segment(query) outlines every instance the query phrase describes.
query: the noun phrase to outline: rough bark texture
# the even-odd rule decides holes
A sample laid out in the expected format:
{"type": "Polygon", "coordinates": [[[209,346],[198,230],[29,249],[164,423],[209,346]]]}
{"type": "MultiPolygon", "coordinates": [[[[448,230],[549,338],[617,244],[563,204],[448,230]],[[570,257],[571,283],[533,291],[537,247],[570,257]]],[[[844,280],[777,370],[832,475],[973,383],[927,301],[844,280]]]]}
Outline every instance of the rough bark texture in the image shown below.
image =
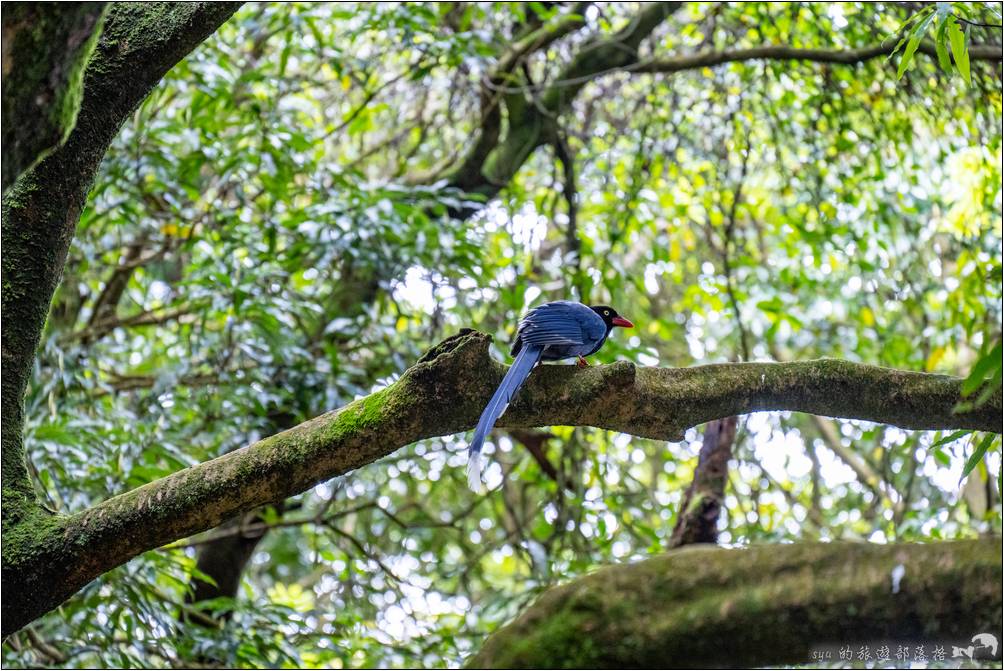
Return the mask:
{"type": "Polygon", "coordinates": [[[773,545],[736,550],[697,545],[637,563],[609,567],[546,592],[515,621],[494,633],[467,666],[474,668],[739,668],[812,663],[812,651],[826,645],[871,645],[873,657],[879,642],[901,643],[926,644],[929,655],[935,642],[951,645],[968,645],[972,636],[986,631],[1000,637],[1002,620],[1002,566],[1000,538],[930,544],[886,545],[848,543],[773,545]]]}
{"type": "MultiPolygon", "coordinates": [[[[489,335],[467,330],[434,347],[394,384],[371,395],[235,452],[181,471],[70,516],[39,515],[5,533],[3,552],[3,633],[10,633],[58,604],[95,577],[145,551],[213,527],[240,512],[285,499],[320,482],[348,472],[418,440],[470,430],[507,369],[488,356],[489,335]]],[[[581,369],[575,366],[549,365],[537,368],[499,423],[503,427],[558,425],[593,426],[661,440],[681,440],[686,429],[711,420],[758,410],[788,410],[884,422],[911,429],[968,428],[1001,431],[1001,395],[998,391],[982,409],[957,415],[952,410],[960,398],[961,379],[946,376],[905,372],[835,360],[805,362],[722,364],[682,369],[637,367],[627,362],[581,369]]]]}
{"type": "Polygon", "coordinates": [[[75,124],[83,93],[83,74],[101,29],[106,4],[98,2],[51,3],[23,2],[3,4],[1,9],[3,34],[2,73],[3,152],[2,171],[2,187],[5,191],[16,177],[65,140],[75,124]]]}
{"type": "Polygon", "coordinates": [[[728,467],[736,434],[738,418],[734,416],[709,422],[705,427],[703,441],[693,479],[683,497],[669,545],[670,549],[697,543],[717,543],[718,535],[717,525],[723,501],[728,467]]]}
{"type": "MultiPolygon", "coordinates": [[[[23,399],[51,299],[60,278],[74,230],[99,163],[120,126],[168,70],[222,24],[236,10],[237,4],[192,3],[160,4],[115,4],[108,12],[100,39],[84,73],[84,94],[74,126],[65,143],[17,179],[3,198],[2,312],[5,319],[2,335],[3,376],[2,381],[2,465],[4,524],[26,517],[35,500],[25,471],[22,441],[23,399]]],[[[44,49],[64,49],[61,43],[47,42],[44,49]]],[[[16,110],[23,104],[15,100],[9,103],[16,110]]],[[[9,105],[4,89],[4,106],[9,105]]]]}
{"type": "MultiPolygon", "coordinates": [[[[236,3],[148,4],[114,4],[106,15],[100,39],[83,73],[83,93],[75,123],[65,142],[15,181],[3,198],[2,229],[4,252],[2,259],[2,353],[3,369],[0,411],[2,425],[3,587],[22,594],[16,600],[31,600],[30,586],[22,586],[9,568],[21,565],[27,540],[59,544],[52,531],[63,523],[38,506],[26,473],[22,441],[23,399],[51,298],[60,278],[70,242],[99,163],[119,127],[167,71],[224,22],[238,8],[236,3]]],[[[52,63],[66,47],[57,31],[36,42],[44,46],[34,57],[52,63]]],[[[25,110],[24,96],[36,95],[32,91],[8,89],[5,80],[3,109],[25,110]]],[[[3,610],[3,632],[9,631],[7,606],[3,610]]],[[[58,582],[60,573],[49,575],[58,582]]]]}

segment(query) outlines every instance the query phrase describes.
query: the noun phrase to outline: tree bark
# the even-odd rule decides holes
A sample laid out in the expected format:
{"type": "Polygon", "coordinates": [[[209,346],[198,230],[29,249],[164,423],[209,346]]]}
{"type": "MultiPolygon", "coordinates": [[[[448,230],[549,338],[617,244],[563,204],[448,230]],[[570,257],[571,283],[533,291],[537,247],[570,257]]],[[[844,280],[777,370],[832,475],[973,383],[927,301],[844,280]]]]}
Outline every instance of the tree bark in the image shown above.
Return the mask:
{"type": "Polygon", "coordinates": [[[946,647],[946,659],[951,659],[951,645],[971,645],[972,636],[986,631],[1000,638],[1002,621],[1002,565],[1000,537],[977,540],[921,544],[812,543],[731,549],[703,546],[686,548],[636,563],[611,566],[546,592],[514,621],[495,632],[468,664],[468,668],[743,668],[814,663],[814,649],[869,645],[873,659],[880,644],[896,644],[925,645],[930,656],[936,643],[946,647]]]}
{"type": "Polygon", "coordinates": [[[703,441],[693,479],[681,502],[676,522],[669,544],[670,549],[696,543],[717,543],[718,537],[717,525],[723,501],[729,461],[732,455],[732,449],[736,434],[738,418],[734,416],[709,422],[705,427],[703,441]]]}
{"type": "Polygon", "coordinates": [[[2,166],[2,187],[4,192],[17,176],[65,140],[75,124],[83,93],[83,74],[101,30],[106,4],[101,2],[76,2],[67,4],[25,2],[2,5],[3,55],[2,111],[5,122],[2,134],[3,157],[2,166]]]}
{"type": "MultiPolygon", "coordinates": [[[[30,513],[36,503],[25,469],[22,439],[23,401],[41,331],[66,260],[68,249],[89,189],[101,159],[122,124],[167,71],[223,23],[239,5],[231,3],[153,4],[115,3],[108,12],[99,42],[84,72],[84,92],[75,123],[65,142],[15,181],[3,198],[2,235],[4,243],[2,309],[4,320],[2,335],[3,378],[0,411],[2,422],[2,496],[4,525],[18,521],[30,513]]],[[[4,106],[22,110],[24,104],[19,98],[8,100],[4,89],[4,106]]],[[[57,39],[42,40],[46,49],[64,49],[57,39]]],[[[31,96],[32,90],[14,91],[16,96],[31,96]]],[[[42,53],[36,57],[50,62],[42,53]]]]}
{"type": "MultiPolygon", "coordinates": [[[[376,460],[418,440],[470,430],[507,369],[488,356],[489,336],[467,329],[434,347],[389,387],[250,446],[178,472],[69,516],[37,516],[5,531],[3,550],[3,636],[59,604],[95,577],[145,551],[210,528],[240,512],[273,503],[376,460]]],[[[788,410],[883,422],[911,429],[967,428],[1000,432],[1002,399],[999,390],[984,407],[958,414],[953,410],[961,397],[961,378],[900,371],[835,360],[801,362],[719,364],[682,369],[637,367],[625,361],[582,369],[575,366],[549,365],[537,368],[499,423],[502,428],[551,425],[592,426],[660,440],[681,440],[686,429],[714,419],[761,410],[788,410]]]]}

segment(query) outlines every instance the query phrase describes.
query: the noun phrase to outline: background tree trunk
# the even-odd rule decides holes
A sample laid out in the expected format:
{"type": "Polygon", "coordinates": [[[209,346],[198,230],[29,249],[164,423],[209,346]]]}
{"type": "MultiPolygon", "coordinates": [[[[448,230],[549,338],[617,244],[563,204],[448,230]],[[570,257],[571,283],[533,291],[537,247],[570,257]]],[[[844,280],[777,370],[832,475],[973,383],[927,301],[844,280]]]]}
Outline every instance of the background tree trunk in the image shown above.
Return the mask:
{"type": "Polygon", "coordinates": [[[698,462],[691,485],[687,489],[681,502],[669,547],[674,548],[696,543],[717,543],[718,535],[717,525],[723,503],[728,466],[736,433],[738,418],[734,416],[710,422],[706,425],[698,462]]]}

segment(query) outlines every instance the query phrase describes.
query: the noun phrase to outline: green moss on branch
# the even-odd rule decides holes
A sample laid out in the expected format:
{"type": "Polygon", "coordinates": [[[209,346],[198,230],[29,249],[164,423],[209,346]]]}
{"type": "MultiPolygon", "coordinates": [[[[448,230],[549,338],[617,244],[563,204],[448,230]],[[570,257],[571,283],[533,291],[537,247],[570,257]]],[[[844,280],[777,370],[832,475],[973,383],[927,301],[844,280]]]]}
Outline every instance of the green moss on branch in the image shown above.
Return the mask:
{"type": "Polygon", "coordinates": [[[1000,632],[1002,617],[1002,564],[999,537],[972,541],[949,542],[926,545],[881,545],[854,543],[774,545],[729,550],[708,546],[693,546],[638,563],[608,567],[545,593],[512,623],[495,632],[467,665],[474,668],[737,668],[812,663],[811,650],[825,644],[857,646],[879,640],[920,643],[953,640],[961,643],[980,631],[1000,632]]]}
{"type": "Polygon", "coordinates": [[[83,74],[97,40],[107,4],[98,2],[65,3],[5,3],[2,8],[3,40],[3,72],[2,101],[4,124],[2,141],[4,149],[2,186],[5,191],[18,175],[64,141],[75,124],[83,93],[83,74]]]}
{"type": "MultiPolygon", "coordinates": [[[[467,330],[435,346],[394,384],[367,397],[237,451],[187,469],[92,507],[36,534],[25,533],[8,556],[5,543],[3,619],[4,632],[17,628],[53,607],[98,575],[145,551],[213,527],[237,514],[303,492],[316,484],[372,462],[420,439],[471,430],[506,369],[488,355],[489,335],[467,330]]],[[[909,428],[974,428],[1000,431],[1002,399],[998,393],[983,410],[957,415],[952,410],[960,395],[960,379],[892,370],[839,361],[811,361],[780,364],[731,364],[679,369],[638,368],[627,362],[584,369],[566,365],[546,365],[536,369],[499,424],[508,427],[556,425],[592,426],[660,439],[679,439],[686,428],[714,419],[757,410],[792,410],[883,421],[909,428]]]]}

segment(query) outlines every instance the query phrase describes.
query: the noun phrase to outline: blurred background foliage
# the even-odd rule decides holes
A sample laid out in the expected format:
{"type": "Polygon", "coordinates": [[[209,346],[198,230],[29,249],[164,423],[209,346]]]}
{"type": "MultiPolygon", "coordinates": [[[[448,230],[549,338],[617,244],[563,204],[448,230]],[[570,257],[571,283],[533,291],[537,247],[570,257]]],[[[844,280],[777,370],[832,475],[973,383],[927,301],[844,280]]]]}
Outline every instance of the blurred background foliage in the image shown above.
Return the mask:
{"type": "MultiPolygon", "coordinates": [[[[249,4],[168,76],[119,133],[95,184],[50,315],[27,404],[26,444],[38,488],[52,509],[70,512],[266,436],[387,385],[432,344],[466,326],[492,333],[502,361],[519,314],[541,301],[562,298],[612,304],[638,326],[611,339],[596,359],[673,367],[727,361],[837,357],[898,368],[973,376],[972,391],[1000,386],[1001,293],[1001,64],[973,62],[967,78],[918,52],[897,77],[903,52],[853,65],[758,59],[664,74],[616,71],[595,79],[558,120],[565,151],[538,148],[498,196],[485,204],[445,187],[442,176],[470,149],[482,118],[479,84],[505,51],[518,24],[572,11],[559,3],[249,4]],[[464,207],[483,208],[465,221],[450,216],[464,207]]],[[[547,431],[495,431],[486,494],[472,494],[464,484],[465,435],[423,441],[248,520],[144,555],[107,574],[3,646],[4,662],[16,666],[457,666],[493,630],[547,586],[602,565],[665,550],[683,492],[694,474],[700,431],[670,445],[591,429],[555,427],[547,431]],[[236,597],[193,607],[196,552],[215,536],[265,533],[243,573],[236,597]],[[213,610],[231,612],[224,625],[208,627],[213,610]]],[[[730,545],[838,538],[882,542],[954,538],[1001,532],[999,437],[914,431],[775,412],[741,418],[728,480],[720,540],[730,545]],[[983,449],[965,480],[962,467],[978,445],[983,449]]],[[[657,56],[769,44],[850,49],[893,39],[920,6],[855,3],[689,3],[656,30],[641,52],[657,56]]],[[[602,3],[585,10],[586,27],[526,58],[531,80],[547,83],[592,34],[618,31],[639,11],[634,3],[602,3]]],[[[964,24],[969,41],[999,44],[1000,28],[964,24]]],[[[972,23],[1001,23],[985,6],[969,5],[972,23]]]]}

